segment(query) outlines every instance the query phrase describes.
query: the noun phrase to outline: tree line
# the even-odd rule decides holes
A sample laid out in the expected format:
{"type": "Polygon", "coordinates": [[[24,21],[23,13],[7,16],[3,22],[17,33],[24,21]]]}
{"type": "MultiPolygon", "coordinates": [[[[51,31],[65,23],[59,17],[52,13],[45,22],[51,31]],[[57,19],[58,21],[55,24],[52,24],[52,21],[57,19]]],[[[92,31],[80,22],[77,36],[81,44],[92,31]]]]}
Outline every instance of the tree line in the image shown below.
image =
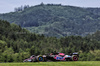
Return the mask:
{"type": "Polygon", "coordinates": [[[20,7],[14,8],[14,10],[15,12],[22,11],[30,7],[28,6],[30,5],[25,5],[20,7]]]}
{"type": "MultiPolygon", "coordinates": [[[[0,62],[21,62],[26,58],[30,57],[32,55],[40,55],[47,54],[54,51],[58,52],[62,52],[66,54],[69,54],[74,52],[78,52],[80,56],[79,59],[81,61],[100,61],[100,41],[92,38],[92,35],[86,36],[87,37],[75,36],[68,36],[60,38],[52,37],[46,37],[46,36],[33,33],[32,33],[25,29],[20,27],[20,26],[17,25],[12,23],[13,24],[8,23],[7,21],[1,20],[0,21],[0,62]]],[[[98,33],[93,34],[95,35],[95,34],[97,35],[98,33]]]]}

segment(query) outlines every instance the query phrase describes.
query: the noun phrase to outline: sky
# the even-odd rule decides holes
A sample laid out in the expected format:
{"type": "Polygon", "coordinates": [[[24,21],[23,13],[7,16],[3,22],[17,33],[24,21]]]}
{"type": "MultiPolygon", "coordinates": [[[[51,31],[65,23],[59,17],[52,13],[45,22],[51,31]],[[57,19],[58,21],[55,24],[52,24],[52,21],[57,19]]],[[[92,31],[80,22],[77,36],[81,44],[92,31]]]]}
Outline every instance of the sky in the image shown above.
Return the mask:
{"type": "Polygon", "coordinates": [[[42,2],[45,4],[49,4],[47,3],[52,4],[56,4],[69,5],[73,6],[86,7],[94,7],[92,8],[96,7],[100,7],[100,0],[0,0],[0,13],[4,13],[13,12],[15,7],[20,7],[22,5],[28,5],[32,6],[40,4],[42,2]]]}

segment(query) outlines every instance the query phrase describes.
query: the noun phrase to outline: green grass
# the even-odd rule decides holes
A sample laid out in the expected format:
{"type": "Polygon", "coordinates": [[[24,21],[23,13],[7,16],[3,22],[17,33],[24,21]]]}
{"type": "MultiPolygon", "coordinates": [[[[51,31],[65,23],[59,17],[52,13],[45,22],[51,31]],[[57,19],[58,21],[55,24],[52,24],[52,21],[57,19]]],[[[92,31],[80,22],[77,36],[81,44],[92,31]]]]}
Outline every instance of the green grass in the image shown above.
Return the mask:
{"type": "Polygon", "coordinates": [[[76,62],[30,62],[26,63],[28,62],[24,63],[0,63],[0,66],[100,66],[100,61],[78,61],[76,62]]]}

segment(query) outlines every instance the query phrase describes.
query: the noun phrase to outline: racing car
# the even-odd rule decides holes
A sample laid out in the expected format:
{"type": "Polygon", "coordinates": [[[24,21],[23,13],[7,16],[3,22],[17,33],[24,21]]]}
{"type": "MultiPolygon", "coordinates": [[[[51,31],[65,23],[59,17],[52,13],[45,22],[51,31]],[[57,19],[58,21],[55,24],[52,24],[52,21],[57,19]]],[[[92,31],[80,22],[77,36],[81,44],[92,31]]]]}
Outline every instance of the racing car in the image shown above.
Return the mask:
{"type": "Polygon", "coordinates": [[[64,53],[55,52],[57,53],[51,53],[48,55],[36,55],[38,56],[33,55],[29,58],[24,60],[23,62],[43,62],[46,61],[44,62],[49,61],[78,61],[79,55],[78,53],[73,53],[69,55],[65,55],[64,53]]]}

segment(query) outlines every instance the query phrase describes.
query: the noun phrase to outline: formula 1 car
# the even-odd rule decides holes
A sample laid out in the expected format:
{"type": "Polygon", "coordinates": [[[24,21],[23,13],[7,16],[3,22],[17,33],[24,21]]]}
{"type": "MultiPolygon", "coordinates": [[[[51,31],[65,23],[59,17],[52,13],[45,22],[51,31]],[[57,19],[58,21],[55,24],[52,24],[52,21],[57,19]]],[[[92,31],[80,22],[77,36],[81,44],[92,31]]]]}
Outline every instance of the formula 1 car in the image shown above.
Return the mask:
{"type": "Polygon", "coordinates": [[[29,58],[24,60],[23,62],[43,62],[46,61],[44,62],[49,61],[78,61],[79,55],[78,53],[73,53],[69,55],[65,55],[64,53],[55,52],[57,53],[52,53],[48,55],[36,55],[38,56],[33,55],[29,58]]]}

